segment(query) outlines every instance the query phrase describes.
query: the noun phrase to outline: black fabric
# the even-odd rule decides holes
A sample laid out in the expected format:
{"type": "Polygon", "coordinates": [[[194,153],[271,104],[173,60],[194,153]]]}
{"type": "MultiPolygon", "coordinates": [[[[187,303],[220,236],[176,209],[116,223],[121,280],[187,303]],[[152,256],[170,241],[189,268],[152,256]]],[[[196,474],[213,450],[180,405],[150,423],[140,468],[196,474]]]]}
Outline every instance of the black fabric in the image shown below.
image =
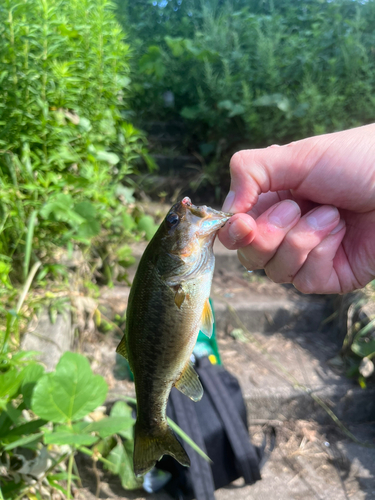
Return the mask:
{"type": "Polygon", "coordinates": [[[178,424],[211,459],[214,462],[210,465],[184,442],[182,443],[189,455],[191,462],[191,468],[185,468],[169,456],[164,456],[156,467],[171,472],[172,478],[164,488],[177,500],[214,500],[214,490],[229,484],[240,477],[244,477],[246,484],[252,484],[261,478],[259,468],[259,464],[262,454],[261,450],[251,444],[247,429],[247,419],[246,408],[237,379],[228,372],[221,366],[211,364],[207,358],[201,358],[197,363],[196,368],[204,389],[204,394],[200,402],[195,403],[174,388],[171,393],[167,409],[168,416],[178,424]]]}

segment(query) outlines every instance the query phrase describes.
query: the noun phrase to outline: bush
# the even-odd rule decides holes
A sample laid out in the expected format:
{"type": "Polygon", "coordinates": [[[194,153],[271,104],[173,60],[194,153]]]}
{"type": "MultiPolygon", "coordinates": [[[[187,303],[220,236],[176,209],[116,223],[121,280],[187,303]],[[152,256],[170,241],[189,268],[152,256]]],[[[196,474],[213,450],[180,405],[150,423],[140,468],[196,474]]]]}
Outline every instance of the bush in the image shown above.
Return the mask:
{"type": "Polygon", "coordinates": [[[166,120],[182,118],[190,129],[190,145],[208,160],[212,160],[221,140],[226,142],[225,150],[233,150],[242,145],[261,147],[273,143],[283,143],[310,135],[344,129],[373,121],[375,114],[375,63],[374,54],[375,36],[373,30],[375,18],[375,2],[344,0],[332,2],[319,0],[268,2],[222,1],[200,2],[190,0],[154,2],[146,7],[140,0],[136,2],[119,2],[119,7],[125,27],[132,30],[132,37],[141,36],[143,43],[138,45],[133,67],[135,84],[134,104],[138,115],[145,121],[161,117],[166,120]],[[174,94],[174,106],[166,107],[164,100],[166,90],[174,94]],[[160,18],[154,29],[149,23],[153,12],[152,19],[160,18]],[[145,14],[140,18],[143,6],[145,14]]]}
{"type": "Polygon", "coordinates": [[[138,230],[128,207],[134,201],[132,188],[124,184],[141,156],[152,166],[152,162],[147,154],[144,135],[123,119],[127,101],[129,47],[124,41],[124,34],[115,19],[111,2],[107,0],[30,0],[20,3],[4,0],[0,6],[0,77],[2,92],[0,111],[0,272],[2,303],[9,307],[15,294],[14,287],[25,282],[32,263],[41,260],[39,284],[48,276],[56,278],[67,272],[56,256],[63,247],[71,254],[76,245],[93,257],[105,267],[111,254],[138,230]]]}
{"type": "Polygon", "coordinates": [[[108,386],[101,376],[93,374],[87,359],[78,354],[68,352],[63,355],[53,372],[44,374],[44,366],[32,360],[32,352],[19,352],[12,356],[8,354],[0,354],[0,467],[1,475],[0,498],[7,500],[25,498],[72,498],[71,487],[74,482],[81,484],[75,460],[78,451],[92,457],[94,469],[99,460],[112,473],[119,475],[123,488],[134,489],[141,487],[142,480],[135,478],[132,468],[133,440],[133,424],[132,409],[123,401],[117,401],[107,416],[100,406],[105,402],[108,386]]]}

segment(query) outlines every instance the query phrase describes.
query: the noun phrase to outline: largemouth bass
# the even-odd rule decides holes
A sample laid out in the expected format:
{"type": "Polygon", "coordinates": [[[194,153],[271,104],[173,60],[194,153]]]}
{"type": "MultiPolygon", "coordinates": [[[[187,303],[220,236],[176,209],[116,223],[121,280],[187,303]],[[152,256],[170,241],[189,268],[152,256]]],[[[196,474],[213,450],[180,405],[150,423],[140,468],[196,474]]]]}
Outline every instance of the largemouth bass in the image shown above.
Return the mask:
{"type": "Polygon", "coordinates": [[[134,375],[137,403],[137,419],[135,424],[134,461],[134,471],[136,475],[145,474],[165,454],[171,455],[184,466],[190,466],[189,457],[167,423],[166,414],[167,399],[173,386],[196,402],[203,396],[203,389],[190,359],[200,329],[210,338],[213,328],[213,316],[209,301],[214,265],[213,245],[217,230],[232,216],[205,206],[196,207],[187,197],[172,207],[147,247],[140,261],[130,292],[127,311],[125,333],[117,349],[128,361],[134,375]]]}

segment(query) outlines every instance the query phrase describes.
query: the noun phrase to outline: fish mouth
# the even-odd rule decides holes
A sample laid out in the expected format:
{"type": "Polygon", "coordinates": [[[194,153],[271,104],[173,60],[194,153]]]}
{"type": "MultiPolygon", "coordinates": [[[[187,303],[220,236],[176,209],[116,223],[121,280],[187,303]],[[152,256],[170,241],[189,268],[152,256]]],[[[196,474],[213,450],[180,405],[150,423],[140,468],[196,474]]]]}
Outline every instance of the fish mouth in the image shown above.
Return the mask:
{"type": "Polygon", "coordinates": [[[225,225],[225,223],[234,215],[231,213],[227,213],[220,211],[216,210],[205,205],[199,207],[192,204],[190,198],[186,197],[181,202],[190,212],[193,216],[197,217],[197,223],[199,227],[198,236],[203,237],[207,236],[215,232],[225,225]]]}

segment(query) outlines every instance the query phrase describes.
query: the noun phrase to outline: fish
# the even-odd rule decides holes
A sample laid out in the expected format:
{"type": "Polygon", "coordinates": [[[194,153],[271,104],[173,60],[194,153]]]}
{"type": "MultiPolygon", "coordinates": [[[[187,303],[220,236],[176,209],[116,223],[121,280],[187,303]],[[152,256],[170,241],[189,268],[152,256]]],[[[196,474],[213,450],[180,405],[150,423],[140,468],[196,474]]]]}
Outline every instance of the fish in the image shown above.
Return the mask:
{"type": "Polygon", "coordinates": [[[133,461],[135,476],[141,476],[147,472],[166,454],[171,456],[184,466],[190,466],[190,458],[167,423],[166,408],[170,392],[173,386],[194,401],[199,401],[203,394],[202,386],[190,359],[200,330],[211,338],[214,320],[209,299],[215,261],[213,246],[216,233],[232,215],[204,206],[194,206],[189,198],[185,197],[171,208],[142,255],[130,292],[126,316],[126,325],[124,335],[116,351],[127,359],[134,376],[137,405],[137,416],[134,429],[134,446],[133,461]]]}

